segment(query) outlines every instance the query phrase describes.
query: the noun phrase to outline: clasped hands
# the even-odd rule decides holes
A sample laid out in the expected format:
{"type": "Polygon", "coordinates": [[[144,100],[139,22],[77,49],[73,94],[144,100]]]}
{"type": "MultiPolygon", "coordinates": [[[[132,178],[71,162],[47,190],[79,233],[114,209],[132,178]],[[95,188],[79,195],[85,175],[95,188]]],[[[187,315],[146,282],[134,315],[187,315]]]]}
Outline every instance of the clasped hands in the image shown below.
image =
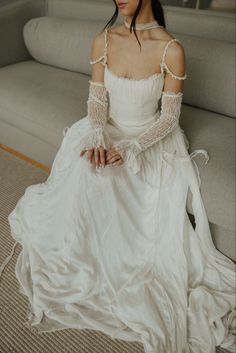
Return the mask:
{"type": "Polygon", "coordinates": [[[89,161],[94,164],[96,168],[103,167],[104,169],[105,165],[109,165],[111,165],[109,164],[116,165],[120,165],[124,163],[124,162],[120,154],[113,148],[107,149],[106,151],[103,146],[99,146],[101,147],[89,149],[85,149],[81,151],[80,156],[81,158],[86,152],[86,155],[89,161]]]}

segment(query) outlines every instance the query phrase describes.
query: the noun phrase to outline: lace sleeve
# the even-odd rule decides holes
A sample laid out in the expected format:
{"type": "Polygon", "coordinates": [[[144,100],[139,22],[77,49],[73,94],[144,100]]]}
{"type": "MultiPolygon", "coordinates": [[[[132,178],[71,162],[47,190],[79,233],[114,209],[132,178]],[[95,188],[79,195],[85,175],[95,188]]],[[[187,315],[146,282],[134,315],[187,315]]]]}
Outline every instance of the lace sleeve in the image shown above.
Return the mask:
{"type": "Polygon", "coordinates": [[[87,101],[87,109],[88,115],[91,125],[95,128],[104,126],[107,120],[107,108],[108,106],[107,91],[104,84],[99,82],[97,82],[89,81],[89,95],[87,101]]]}
{"type": "Polygon", "coordinates": [[[131,167],[135,174],[140,169],[140,165],[141,161],[139,157],[142,152],[165,137],[168,134],[175,129],[178,124],[181,111],[181,107],[183,94],[182,92],[177,93],[171,92],[162,92],[161,105],[161,112],[158,120],[151,124],[149,128],[142,133],[136,137],[128,140],[123,140],[115,142],[112,147],[116,149],[120,154],[125,163],[131,167]]]}
{"type": "Polygon", "coordinates": [[[105,87],[104,83],[100,82],[89,81],[89,94],[87,102],[87,108],[88,118],[92,128],[90,132],[85,136],[81,137],[80,145],[81,149],[87,149],[96,148],[102,145],[106,149],[110,148],[111,142],[108,135],[104,130],[104,127],[107,121],[108,102],[107,91],[105,87]]]}

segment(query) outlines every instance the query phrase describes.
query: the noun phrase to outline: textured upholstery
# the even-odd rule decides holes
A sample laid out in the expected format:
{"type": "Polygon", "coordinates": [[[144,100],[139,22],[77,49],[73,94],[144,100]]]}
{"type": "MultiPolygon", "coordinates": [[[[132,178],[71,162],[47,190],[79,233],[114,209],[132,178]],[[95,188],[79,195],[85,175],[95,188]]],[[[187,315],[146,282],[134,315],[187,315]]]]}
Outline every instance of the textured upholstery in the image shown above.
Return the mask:
{"type": "Polygon", "coordinates": [[[235,75],[233,74],[235,70],[235,44],[229,42],[211,39],[200,38],[179,34],[174,34],[180,39],[184,46],[187,59],[186,70],[188,74],[188,78],[185,83],[183,101],[188,104],[232,117],[235,117],[235,75]]]}
{"type": "Polygon", "coordinates": [[[235,173],[235,152],[233,148],[235,137],[235,120],[219,114],[209,112],[205,110],[184,105],[182,111],[180,123],[186,134],[190,142],[190,151],[200,147],[206,149],[209,153],[210,158],[209,162],[205,165],[203,155],[199,155],[194,158],[199,168],[202,182],[201,186],[202,192],[202,196],[205,202],[209,219],[213,222],[222,226],[231,231],[235,230],[235,220],[234,216],[235,212],[235,173]]]}
{"type": "Polygon", "coordinates": [[[25,43],[27,48],[34,59],[41,63],[42,63],[73,71],[87,74],[91,74],[91,66],[89,63],[89,56],[93,39],[96,34],[101,31],[104,26],[104,22],[99,22],[95,21],[91,22],[73,19],[46,16],[32,19],[25,24],[23,31],[25,43]]]}
{"type": "Polygon", "coordinates": [[[45,0],[38,0],[35,2],[27,0],[19,0],[6,6],[0,8],[0,67],[3,66],[21,61],[29,59],[30,55],[25,46],[23,38],[22,28],[26,22],[30,19],[44,14],[46,7],[45,0]]]}
{"type": "Polygon", "coordinates": [[[0,72],[0,102],[1,118],[4,122],[14,126],[39,138],[53,146],[58,147],[62,134],[62,130],[65,125],[70,124],[79,119],[86,114],[86,99],[88,95],[88,82],[89,76],[64,70],[38,63],[33,60],[3,67],[0,72]]]}

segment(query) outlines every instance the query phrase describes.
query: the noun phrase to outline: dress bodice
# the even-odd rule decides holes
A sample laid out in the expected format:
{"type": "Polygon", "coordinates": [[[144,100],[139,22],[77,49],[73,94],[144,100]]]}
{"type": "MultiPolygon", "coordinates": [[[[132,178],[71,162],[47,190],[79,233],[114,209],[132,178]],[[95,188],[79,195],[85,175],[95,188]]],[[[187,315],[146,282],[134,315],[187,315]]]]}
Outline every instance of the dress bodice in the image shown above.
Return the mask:
{"type": "Polygon", "coordinates": [[[121,77],[114,74],[106,64],[104,75],[104,83],[109,95],[109,107],[108,116],[116,123],[128,127],[137,126],[144,127],[155,120],[160,111],[158,104],[163,89],[164,77],[163,73],[158,74],[154,74],[146,78],[138,80],[121,77]]]}
{"type": "Polygon", "coordinates": [[[165,74],[165,70],[173,77],[180,80],[185,79],[187,75],[181,77],[174,74],[169,68],[165,62],[165,59],[168,46],[175,41],[179,41],[178,39],[174,38],[167,42],[164,51],[160,65],[161,72],[152,74],[148,77],[141,79],[132,79],[116,75],[108,67],[108,29],[106,28],[104,32],[105,43],[104,46],[104,53],[101,57],[94,61],[90,61],[91,65],[101,61],[104,66],[104,84],[108,92],[109,104],[109,108],[108,115],[111,122],[122,129],[130,133],[139,133],[146,128],[157,119],[160,114],[160,106],[159,102],[163,91],[165,74]]]}

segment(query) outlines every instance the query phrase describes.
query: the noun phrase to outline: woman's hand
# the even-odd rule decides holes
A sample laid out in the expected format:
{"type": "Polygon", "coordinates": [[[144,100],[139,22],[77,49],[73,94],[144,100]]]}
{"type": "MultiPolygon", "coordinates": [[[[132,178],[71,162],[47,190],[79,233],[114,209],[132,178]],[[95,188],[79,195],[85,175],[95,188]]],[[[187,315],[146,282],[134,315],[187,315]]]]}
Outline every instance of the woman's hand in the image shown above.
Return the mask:
{"type": "Polygon", "coordinates": [[[95,166],[98,167],[100,166],[105,167],[106,164],[119,165],[123,164],[123,160],[119,153],[114,149],[105,150],[101,145],[99,148],[94,148],[86,150],[82,150],[80,154],[80,158],[81,157],[87,152],[87,157],[91,163],[95,163],[95,166]]]}
{"type": "Polygon", "coordinates": [[[106,164],[119,165],[123,164],[124,162],[120,154],[113,148],[110,148],[112,149],[107,150],[106,157],[106,164]]]}
{"type": "Polygon", "coordinates": [[[82,150],[80,154],[80,158],[81,157],[87,152],[87,156],[88,160],[92,163],[95,163],[96,168],[100,166],[100,163],[102,167],[105,167],[106,161],[106,156],[105,154],[106,150],[102,147],[104,146],[101,146],[97,148],[94,148],[86,150],[82,150]]]}

